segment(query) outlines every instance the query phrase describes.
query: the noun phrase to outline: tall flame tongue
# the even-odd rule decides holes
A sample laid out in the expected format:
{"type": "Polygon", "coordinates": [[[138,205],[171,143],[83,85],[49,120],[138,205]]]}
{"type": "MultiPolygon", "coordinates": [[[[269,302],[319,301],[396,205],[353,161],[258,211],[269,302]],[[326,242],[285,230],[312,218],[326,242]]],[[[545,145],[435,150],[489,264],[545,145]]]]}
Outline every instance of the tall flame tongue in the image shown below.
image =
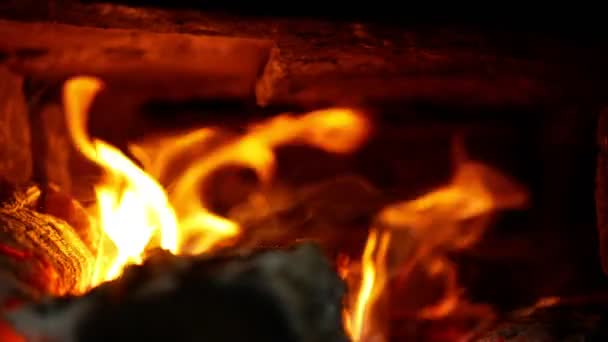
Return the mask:
{"type": "Polygon", "coordinates": [[[142,254],[153,235],[159,234],[161,238],[161,247],[177,253],[177,221],[173,210],[161,186],[116,148],[98,139],[91,139],[86,133],[87,114],[94,98],[103,86],[99,79],[82,77],[68,81],[64,88],[64,101],[69,131],[76,147],[84,156],[101,167],[105,171],[102,183],[96,186],[98,213],[98,222],[103,230],[115,245],[117,253],[110,262],[104,262],[107,256],[103,240],[98,243],[98,264],[91,282],[92,286],[119,276],[126,265],[141,262],[142,254]]]}
{"type": "MultiPolygon", "coordinates": [[[[84,156],[101,167],[105,174],[101,182],[96,186],[97,202],[97,212],[94,216],[111,242],[110,246],[100,240],[97,270],[91,281],[91,286],[118,277],[127,265],[141,262],[145,251],[154,236],[160,236],[160,247],[175,253],[197,254],[205,252],[218,244],[239,234],[240,229],[237,223],[210,212],[200,194],[200,186],[212,172],[225,165],[234,164],[246,166],[256,171],[262,181],[269,182],[273,173],[275,148],[288,142],[297,142],[317,147],[333,153],[348,153],[358,148],[368,135],[367,121],[357,113],[346,109],[334,109],[312,112],[302,116],[281,115],[261,124],[253,126],[242,136],[232,142],[210,150],[202,157],[191,160],[186,169],[174,180],[169,197],[156,179],[141,169],[118,149],[103,141],[89,137],[86,130],[87,114],[94,98],[104,85],[97,78],[79,77],[67,81],[64,87],[64,105],[70,133],[75,145],[84,156]],[[117,249],[115,256],[109,249],[117,249]]],[[[155,177],[160,178],[169,165],[193,147],[205,149],[208,137],[214,134],[213,130],[205,128],[188,134],[164,138],[153,148],[134,145],[131,150],[155,177]]]]}
{"type": "MultiPolygon", "coordinates": [[[[470,161],[461,161],[450,184],[411,201],[400,202],[387,207],[378,214],[369,235],[362,259],[362,273],[358,293],[347,306],[345,314],[345,326],[354,341],[382,341],[387,340],[380,320],[379,301],[390,279],[400,282],[413,281],[415,271],[423,271],[427,287],[443,289],[442,294],[433,301],[416,307],[411,315],[426,319],[434,319],[447,316],[458,307],[460,294],[454,268],[445,256],[446,252],[466,248],[477,242],[484,230],[490,214],[497,210],[521,207],[527,200],[526,192],[513,182],[489,167],[470,161]]],[[[416,290],[421,292],[425,291],[418,282],[416,290]]],[[[422,293],[409,293],[409,296],[419,297],[422,293]]]]}

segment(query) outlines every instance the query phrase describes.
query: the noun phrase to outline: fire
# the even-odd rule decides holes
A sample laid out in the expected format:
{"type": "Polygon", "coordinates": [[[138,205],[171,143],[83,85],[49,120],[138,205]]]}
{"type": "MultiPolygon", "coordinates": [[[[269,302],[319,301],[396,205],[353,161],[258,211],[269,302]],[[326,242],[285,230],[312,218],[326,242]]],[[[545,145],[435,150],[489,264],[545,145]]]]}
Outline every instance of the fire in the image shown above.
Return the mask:
{"type": "MultiPolygon", "coordinates": [[[[103,171],[103,177],[95,187],[97,200],[91,211],[92,220],[104,231],[97,245],[97,264],[90,279],[83,279],[83,287],[88,288],[119,277],[127,265],[141,263],[150,248],[159,247],[176,254],[196,254],[207,253],[220,246],[229,245],[241,234],[241,228],[238,223],[213,212],[199,189],[219,167],[238,165],[254,170],[263,185],[272,181],[275,165],[275,148],[288,143],[301,143],[339,154],[351,153],[364,142],[370,131],[369,124],[360,113],[347,109],[330,109],[311,112],[301,116],[285,114],[247,128],[244,133],[229,140],[217,142],[222,133],[209,127],[131,144],[129,148],[143,168],[109,143],[89,136],[86,129],[87,115],[95,97],[104,87],[103,81],[90,77],[76,77],[65,82],[63,95],[66,117],[73,143],[80,152],[103,171]]],[[[498,210],[519,207],[526,201],[525,192],[511,180],[486,166],[467,160],[460,160],[455,175],[449,184],[416,199],[388,205],[375,216],[359,266],[349,263],[341,265],[340,273],[344,278],[359,274],[358,285],[347,300],[344,315],[345,328],[353,341],[383,341],[387,339],[382,325],[381,304],[389,286],[416,278],[418,273],[424,274],[424,280],[441,284],[442,293],[434,300],[413,308],[415,316],[426,319],[444,317],[454,311],[461,301],[455,270],[446,257],[446,252],[466,248],[479,240],[491,214],[498,210]]]]}
{"type": "MultiPolygon", "coordinates": [[[[239,228],[237,224],[219,216],[213,214],[207,209],[199,190],[202,184],[212,172],[225,165],[239,165],[253,169],[263,183],[267,183],[272,179],[274,164],[274,149],[286,143],[297,142],[317,147],[333,153],[347,153],[352,151],[362,143],[367,134],[367,122],[359,115],[350,110],[342,109],[333,109],[312,112],[300,117],[289,115],[280,115],[268,121],[251,127],[244,135],[197,158],[190,160],[186,168],[173,182],[170,201],[175,207],[179,220],[180,232],[183,241],[192,241],[196,236],[196,244],[182,245],[181,253],[198,254],[205,252],[218,243],[238,234],[239,228]]],[[[131,145],[131,150],[143,160],[147,162],[149,168],[162,178],[164,174],[173,159],[187,152],[192,145],[204,146],[205,142],[211,140],[214,134],[212,130],[205,128],[184,135],[166,137],[160,145],[144,147],[140,145],[131,145]]]]}
{"type": "Polygon", "coordinates": [[[97,246],[98,262],[90,283],[93,286],[105,281],[117,278],[126,265],[141,262],[142,254],[154,234],[159,234],[161,238],[161,247],[177,252],[177,220],[173,209],[169,204],[167,197],[160,185],[117,149],[101,140],[89,138],[86,133],[86,116],[95,96],[102,88],[103,84],[95,78],[79,78],[67,82],[64,91],[64,101],[68,127],[75,146],[84,156],[101,167],[105,171],[103,180],[96,188],[98,212],[98,222],[107,236],[115,245],[116,255],[107,259],[105,241],[99,241],[97,246]]]}
{"type": "Polygon", "coordinates": [[[374,227],[370,232],[362,258],[362,275],[358,293],[353,303],[348,303],[345,315],[347,329],[354,341],[381,341],[386,339],[382,334],[378,304],[381,296],[385,294],[389,280],[400,282],[413,280],[415,270],[422,270],[425,274],[424,278],[428,285],[439,282],[443,291],[434,302],[414,308],[412,314],[423,319],[434,319],[444,317],[454,311],[461,301],[455,270],[445,256],[446,252],[465,248],[478,241],[486,226],[488,216],[497,210],[521,207],[526,201],[526,192],[512,181],[490,168],[475,162],[462,160],[450,184],[411,201],[400,202],[386,207],[376,217],[374,227]]]}
{"type": "Polygon", "coordinates": [[[347,331],[353,341],[376,341],[383,340],[382,329],[376,329],[376,327],[371,327],[368,323],[371,319],[375,319],[375,316],[371,315],[371,310],[384,289],[388,273],[386,272],[385,263],[391,236],[389,232],[381,232],[373,228],[370,232],[362,257],[362,274],[360,287],[355,299],[354,307],[351,312],[347,310],[344,315],[344,324],[347,331]]]}
{"type": "Polygon", "coordinates": [[[151,247],[159,247],[179,254],[198,254],[207,252],[214,247],[237,236],[240,231],[239,224],[210,211],[199,191],[201,185],[212,172],[223,166],[236,164],[254,169],[262,182],[268,182],[272,179],[274,164],[274,149],[286,143],[295,142],[317,147],[332,153],[347,153],[356,149],[367,137],[369,126],[367,122],[360,114],[348,109],[333,109],[312,112],[302,116],[285,114],[249,128],[245,134],[222,146],[208,146],[209,138],[218,133],[207,128],[181,135],[166,137],[154,146],[133,144],[130,149],[147,170],[143,170],[119,150],[106,142],[88,136],[86,126],[88,112],[95,97],[104,86],[101,80],[90,77],[78,77],[67,81],[64,87],[63,99],[70,134],[75,146],[83,155],[102,169],[105,175],[95,189],[97,197],[96,210],[91,215],[106,234],[98,244],[97,268],[88,283],[89,287],[120,277],[124,268],[130,264],[141,263],[146,250],[151,247]],[[198,158],[192,158],[185,169],[173,179],[169,195],[158,180],[165,177],[169,165],[193,148],[209,151],[198,158]],[[160,239],[160,247],[152,244],[156,236],[160,239]]]}

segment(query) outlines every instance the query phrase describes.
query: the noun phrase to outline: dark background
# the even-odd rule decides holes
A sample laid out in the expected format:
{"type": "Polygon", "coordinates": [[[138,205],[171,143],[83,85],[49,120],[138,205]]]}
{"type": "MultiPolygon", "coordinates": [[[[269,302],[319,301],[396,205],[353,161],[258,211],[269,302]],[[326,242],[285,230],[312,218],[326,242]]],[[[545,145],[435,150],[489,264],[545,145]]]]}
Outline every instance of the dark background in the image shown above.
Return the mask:
{"type": "MultiPolygon", "coordinates": [[[[132,5],[222,11],[249,15],[294,16],[299,17],[303,16],[339,20],[359,20],[387,22],[408,25],[464,25],[492,30],[506,30],[510,31],[556,33],[563,37],[582,39],[605,36],[606,29],[603,23],[605,18],[600,5],[547,2],[547,4],[521,1],[452,2],[432,1],[394,1],[388,0],[366,1],[254,1],[232,0],[219,1],[189,0],[109,0],[104,2],[128,4],[132,5]]],[[[93,0],[83,0],[83,2],[100,2],[93,0]]]]}

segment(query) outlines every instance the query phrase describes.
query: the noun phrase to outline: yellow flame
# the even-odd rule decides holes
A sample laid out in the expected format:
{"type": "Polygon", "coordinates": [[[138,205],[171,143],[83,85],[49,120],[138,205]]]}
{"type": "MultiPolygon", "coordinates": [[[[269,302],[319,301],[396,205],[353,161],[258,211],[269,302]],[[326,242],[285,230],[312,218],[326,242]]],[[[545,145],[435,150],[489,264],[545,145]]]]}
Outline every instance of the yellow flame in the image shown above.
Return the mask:
{"type": "Polygon", "coordinates": [[[414,314],[421,318],[428,319],[440,318],[450,314],[459,305],[460,293],[457,285],[456,272],[445,256],[446,251],[465,248],[476,242],[483,233],[487,220],[482,219],[492,212],[499,209],[516,208],[524,204],[527,197],[525,192],[519,186],[496,171],[479,163],[467,161],[460,164],[450,184],[411,201],[400,202],[386,207],[376,217],[375,228],[370,231],[362,260],[362,275],[358,292],[353,304],[345,310],[346,327],[353,341],[384,340],[376,306],[381,296],[385,292],[388,281],[395,276],[407,277],[416,266],[425,271],[426,276],[442,283],[443,294],[438,301],[419,307],[414,314]],[[379,231],[383,228],[381,238],[379,231]]]}
{"type": "MultiPolygon", "coordinates": [[[[188,166],[173,183],[170,200],[176,209],[179,220],[181,238],[180,253],[199,254],[207,251],[220,242],[237,235],[240,229],[236,223],[212,213],[207,209],[199,190],[202,184],[212,172],[225,165],[239,165],[253,169],[257,174],[262,182],[267,182],[272,178],[275,161],[274,156],[274,149],[289,142],[298,142],[313,146],[335,153],[347,153],[352,151],[362,143],[367,136],[368,124],[359,113],[347,109],[329,109],[309,113],[299,117],[287,114],[279,116],[249,128],[246,133],[233,141],[216,148],[200,157],[192,160],[188,166]],[[197,243],[185,243],[193,241],[197,243]]],[[[174,158],[182,154],[194,144],[205,144],[214,133],[208,129],[202,129],[183,135],[164,138],[166,143],[152,147],[133,144],[130,148],[160,177],[174,158]]]]}
{"type": "MultiPolygon", "coordinates": [[[[117,149],[101,140],[89,138],[86,132],[87,115],[96,94],[103,89],[103,84],[97,78],[79,77],[66,82],[64,89],[64,103],[68,128],[77,149],[86,157],[104,169],[103,181],[96,188],[98,212],[96,216],[107,237],[115,244],[117,254],[109,264],[101,263],[102,255],[98,256],[99,262],[91,285],[116,278],[120,275],[123,268],[128,264],[141,262],[141,255],[154,234],[159,234],[161,239],[161,248],[177,252],[177,223],[175,215],[161,186],[117,149]]],[[[98,245],[98,254],[104,254],[104,245],[101,240],[98,245]]]]}
{"type": "Polygon", "coordinates": [[[381,232],[375,229],[371,229],[362,257],[362,275],[360,287],[357,294],[352,315],[348,315],[348,310],[345,315],[345,329],[354,341],[371,340],[378,341],[382,338],[382,334],[377,330],[368,329],[371,325],[367,323],[375,319],[373,310],[373,305],[381,294],[387,277],[387,273],[385,269],[387,254],[391,236],[389,232],[381,232]],[[369,335],[377,335],[372,337],[369,335]]]}
{"type": "Polygon", "coordinates": [[[63,98],[68,127],[75,147],[88,159],[100,167],[104,173],[101,181],[95,188],[97,197],[95,219],[105,233],[103,237],[111,241],[110,247],[102,238],[97,247],[98,258],[96,270],[90,282],[91,286],[119,277],[127,265],[141,262],[144,254],[154,237],[160,237],[160,247],[175,253],[197,254],[205,252],[239,234],[240,228],[237,223],[211,212],[200,192],[201,185],[211,173],[223,166],[235,164],[253,168],[263,182],[268,182],[272,177],[275,160],[274,149],[281,145],[292,142],[301,143],[317,147],[332,153],[349,153],[358,147],[366,138],[368,131],[367,121],[358,113],[347,109],[334,109],[312,112],[302,116],[282,115],[249,128],[245,134],[229,143],[209,148],[209,140],[216,132],[206,127],[189,133],[156,140],[154,146],[133,144],[129,148],[145,167],[145,172],[118,149],[103,141],[88,136],[86,126],[88,113],[95,97],[105,86],[99,79],[91,77],[77,77],[67,81],[64,86],[63,98]],[[167,194],[159,182],[175,160],[187,154],[192,149],[210,150],[200,156],[191,159],[187,167],[172,182],[170,194],[167,194]]]}
{"type": "MultiPolygon", "coordinates": [[[[95,188],[97,197],[94,218],[105,234],[97,246],[98,260],[95,274],[90,281],[90,287],[120,276],[127,265],[142,262],[146,251],[157,236],[159,246],[174,253],[187,254],[205,253],[222,244],[230,243],[242,231],[238,223],[212,212],[200,189],[209,176],[223,166],[236,164],[254,170],[262,182],[270,182],[274,173],[276,148],[287,143],[305,144],[334,153],[350,153],[360,146],[369,133],[369,123],[358,113],[348,109],[332,109],[316,111],[300,116],[285,114],[250,127],[241,135],[219,145],[214,139],[219,132],[208,128],[130,145],[130,149],[143,166],[143,170],[118,149],[106,142],[88,136],[86,126],[88,112],[95,97],[105,86],[99,79],[88,77],[78,77],[65,82],[63,96],[68,127],[75,146],[83,155],[103,170],[103,178],[95,188]],[[168,176],[177,159],[187,163],[172,179],[168,176]]],[[[386,207],[377,215],[362,256],[358,290],[345,310],[344,324],[353,341],[382,341],[386,339],[379,317],[380,301],[390,281],[397,276],[408,277],[414,268],[423,269],[427,277],[443,282],[444,295],[439,300],[419,308],[416,313],[419,317],[431,319],[449,315],[458,305],[460,300],[455,271],[445,256],[445,252],[465,248],[478,241],[485,228],[487,215],[499,209],[514,208],[522,205],[526,198],[524,191],[500,173],[478,163],[466,161],[460,164],[450,184],[411,201],[400,202],[386,207]]]]}

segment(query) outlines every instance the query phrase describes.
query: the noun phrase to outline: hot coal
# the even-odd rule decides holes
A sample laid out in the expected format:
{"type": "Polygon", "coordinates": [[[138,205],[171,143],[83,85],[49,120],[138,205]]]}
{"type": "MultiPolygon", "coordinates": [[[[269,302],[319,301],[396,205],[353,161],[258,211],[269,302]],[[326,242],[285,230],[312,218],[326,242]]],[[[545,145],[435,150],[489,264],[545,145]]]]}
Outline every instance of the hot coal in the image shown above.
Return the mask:
{"type": "Polygon", "coordinates": [[[161,252],[150,257],[143,266],[130,267],[120,279],[100,286],[84,296],[58,299],[21,308],[8,316],[16,329],[32,340],[75,341],[266,341],[347,341],[341,322],[341,304],[344,286],[318,248],[310,244],[303,244],[289,250],[262,251],[249,256],[180,257],[161,252]]]}

